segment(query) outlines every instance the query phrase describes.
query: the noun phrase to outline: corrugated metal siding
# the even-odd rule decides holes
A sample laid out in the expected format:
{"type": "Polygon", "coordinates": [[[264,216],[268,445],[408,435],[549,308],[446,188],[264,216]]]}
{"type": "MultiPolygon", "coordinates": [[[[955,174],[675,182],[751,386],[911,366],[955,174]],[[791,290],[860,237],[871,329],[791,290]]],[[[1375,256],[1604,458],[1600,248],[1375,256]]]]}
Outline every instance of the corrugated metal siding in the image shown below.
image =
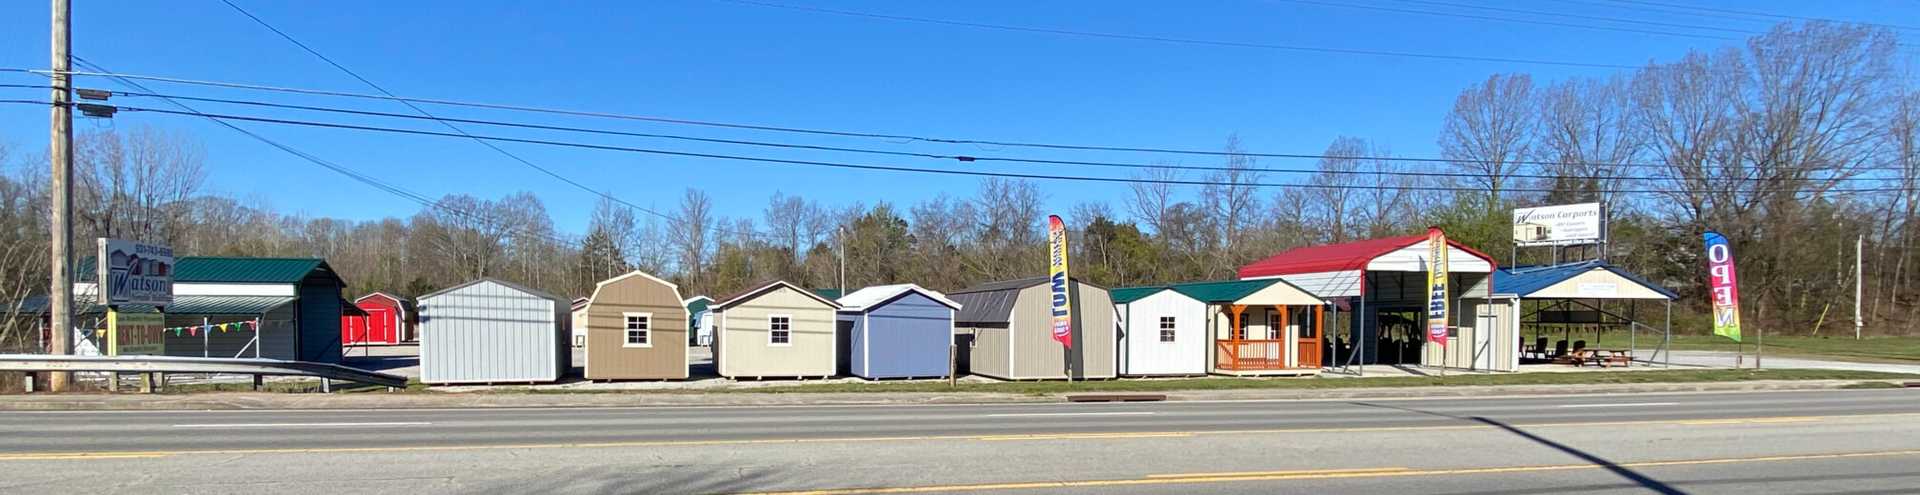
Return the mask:
{"type": "Polygon", "coordinates": [[[1295,285],[1321,298],[1348,297],[1361,295],[1360,271],[1337,271],[1331,272],[1310,273],[1280,276],[1279,278],[1295,285]]]}
{"type": "Polygon", "coordinates": [[[1509,300],[1501,299],[1494,300],[1467,299],[1456,302],[1454,324],[1459,327],[1457,336],[1451,339],[1444,349],[1432,345],[1426,346],[1423,358],[1426,365],[1468,369],[1503,371],[1515,371],[1519,349],[1519,336],[1513,331],[1512,312],[1509,300]],[[1491,317],[1483,320],[1482,315],[1491,317]]]}
{"type": "Polygon", "coordinates": [[[342,360],[341,350],[342,346],[340,325],[342,312],[342,287],[333,279],[321,280],[310,280],[300,286],[297,314],[299,325],[298,335],[301,360],[317,362],[338,363],[342,360]]]}
{"type": "Polygon", "coordinates": [[[432,383],[541,382],[558,380],[568,363],[562,354],[570,351],[561,345],[567,338],[564,328],[568,304],[487,281],[420,299],[422,381],[432,383]]]}
{"type": "Polygon", "coordinates": [[[589,379],[683,379],[688,377],[687,344],[688,315],[676,288],[662,281],[634,274],[599,285],[585,309],[588,318],[585,377],[589,379]],[[650,347],[625,347],[625,313],[650,313],[650,347]]]}
{"type": "Polygon", "coordinates": [[[1133,376],[1172,375],[1190,375],[1206,373],[1208,345],[1211,340],[1204,329],[1208,304],[1176,292],[1164,291],[1125,305],[1123,338],[1119,339],[1126,359],[1119,374],[1133,376]],[[1159,338],[1161,317],[1175,317],[1175,342],[1161,342],[1159,338]]]}
{"type": "Polygon", "coordinates": [[[1085,369],[1076,375],[1085,378],[1112,378],[1116,376],[1115,321],[1113,306],[1106,290],[1074,282],[1078,296],[1074,302],[1074,310],[1080,317],[1075,344],[1070,350],[1065,350],[1051,336],[1051,294],[1048,285],[1037,285],[1022,290],[1013,308],[1010,340],[1013,357],[1012,379],[1067,379],[1067,352],[1078,353],[1085,369]]]}
{"type": "Polygon", "coordinates": [[[867,314],[862,332],[856,332],[856,346],[853,351],[864,355],[862,361],[866,366],[857,368],[862,376],[869,378],[923,377],[945,377],[948,373],[948,359],[952,328],[952,309],[919,293],[910,293],[882,305],[867,314]]]}
{"type": "Polygon", "coordinates": [[[836,372],[836,324],[835,308],[789,287],[780,287],[729,307],[718,313],[720,338],[715,351],[720,358],[719,374],[726,377],[830,376],[836,372]],[[776,314],[791,315],[792,340],[789,346],[769,345],[768,334],[769,317],[776,314]]]}

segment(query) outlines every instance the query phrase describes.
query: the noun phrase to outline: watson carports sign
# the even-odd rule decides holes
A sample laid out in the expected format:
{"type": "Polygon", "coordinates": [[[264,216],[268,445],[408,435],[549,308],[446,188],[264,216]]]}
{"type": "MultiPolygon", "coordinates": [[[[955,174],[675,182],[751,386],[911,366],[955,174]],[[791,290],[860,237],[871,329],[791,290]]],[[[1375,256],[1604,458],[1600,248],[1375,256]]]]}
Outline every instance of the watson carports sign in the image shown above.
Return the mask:
{"type": "Polygon", "coordinates": [[[109,306],[128,304],[162,306],[171,305],[173,293],[172,277],[175,261],[170,247],[116,239],[100,238],[98,242],[99,247],[97,267],[99,298],[109,306]]]}
{"type": "Polygon", "coordinates": [[[1514,209],[1513,224],[1515,228],[1515,244],[1522,246],[1553,245],[1569,245],[1605,242],[1605,219],[1604,210],[1601,203],[1576,204],[1514,209]]]}

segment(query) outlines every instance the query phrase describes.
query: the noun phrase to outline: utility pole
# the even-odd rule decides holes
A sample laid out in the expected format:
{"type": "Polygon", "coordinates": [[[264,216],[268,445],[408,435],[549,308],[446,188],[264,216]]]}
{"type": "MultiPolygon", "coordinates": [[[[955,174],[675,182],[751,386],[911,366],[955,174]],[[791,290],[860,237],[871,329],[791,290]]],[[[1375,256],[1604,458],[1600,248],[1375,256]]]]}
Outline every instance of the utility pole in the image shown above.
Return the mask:
{"type": "Polygon", "coordinates": [[[1863,284],[1863,257],[1864,235],[1859,235],[1856,241],[1856,268],[1855,272],[1856,284],[1854,321],[1856,340],[1860,340],[1864,323],[1862,312],[1863,284]]]}
{"type": "MultiPolygon", "coordinates": [[[[51,165],[51,205],[50,232],[51,236],[50,335],[50,355],[70,355],[73,349],[71,246],[72,171],[73,161],[70,56],[70,0],[51,0],[51,49],[52,89],[50,161],[51,165]]],[[[66,372],[55,372],[50,375],[49,389],[55,393],[68,390],[72,376],[66,372]]]]}
{"type": "Polygon", "coordinates": [[[839,289],[843,297],[846,293],[846,279],[845,275],[846,261],[846,245],[848,233],[845,227],[842,226],[838,228],[840,240],[838,248],[839,262],[839,271],[838,275],[839,283],[839,289]]]}

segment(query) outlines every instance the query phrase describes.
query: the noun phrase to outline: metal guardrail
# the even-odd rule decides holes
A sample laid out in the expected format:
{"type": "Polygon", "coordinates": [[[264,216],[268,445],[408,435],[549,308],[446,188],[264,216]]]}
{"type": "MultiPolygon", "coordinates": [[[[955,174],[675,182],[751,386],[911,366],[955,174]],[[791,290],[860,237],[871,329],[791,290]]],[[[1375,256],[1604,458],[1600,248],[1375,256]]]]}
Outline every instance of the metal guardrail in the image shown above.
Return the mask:
{"type": "Polygon", "coordinates": [[[31,372],[76,371],[80,372],[248,374],[253,375],[306,376],[392,387],[406,387],[407,377],[363,370],[336,364],[256,358],[217,358],[154,356],[85,356],[30,354],[0,354],[0,371],[31,372]]]}

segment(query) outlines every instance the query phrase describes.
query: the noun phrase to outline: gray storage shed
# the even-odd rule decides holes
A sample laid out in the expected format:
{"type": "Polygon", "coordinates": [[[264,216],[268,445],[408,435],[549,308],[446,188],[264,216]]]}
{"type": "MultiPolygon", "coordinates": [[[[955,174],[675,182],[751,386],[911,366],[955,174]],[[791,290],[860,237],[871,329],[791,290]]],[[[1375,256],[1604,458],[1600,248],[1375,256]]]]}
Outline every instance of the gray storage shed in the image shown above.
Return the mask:
{"type": "Polygon", "coordinates": [[[1073,347],[1066,348],[1051,338],[1051,288],[1047,276],[980,285],[948,294],[949,299],[962,306],[955,318],[956,344],[970,373],[1008,380],[1071,379],[1107,379],[1116,377],[1116,313],[1108,290],[1073,279],[1069,288],[1073,298],[1073,347]]]}
{"type": "Polygon", "coordinates": [[[570,306],[566,299],[504,281],[484,278],[416,298],[421,331],[420,350],[422,382],[432,384],[479,383],[521,383],[558,381],[570,368],[569,324],[570,306]]]}

